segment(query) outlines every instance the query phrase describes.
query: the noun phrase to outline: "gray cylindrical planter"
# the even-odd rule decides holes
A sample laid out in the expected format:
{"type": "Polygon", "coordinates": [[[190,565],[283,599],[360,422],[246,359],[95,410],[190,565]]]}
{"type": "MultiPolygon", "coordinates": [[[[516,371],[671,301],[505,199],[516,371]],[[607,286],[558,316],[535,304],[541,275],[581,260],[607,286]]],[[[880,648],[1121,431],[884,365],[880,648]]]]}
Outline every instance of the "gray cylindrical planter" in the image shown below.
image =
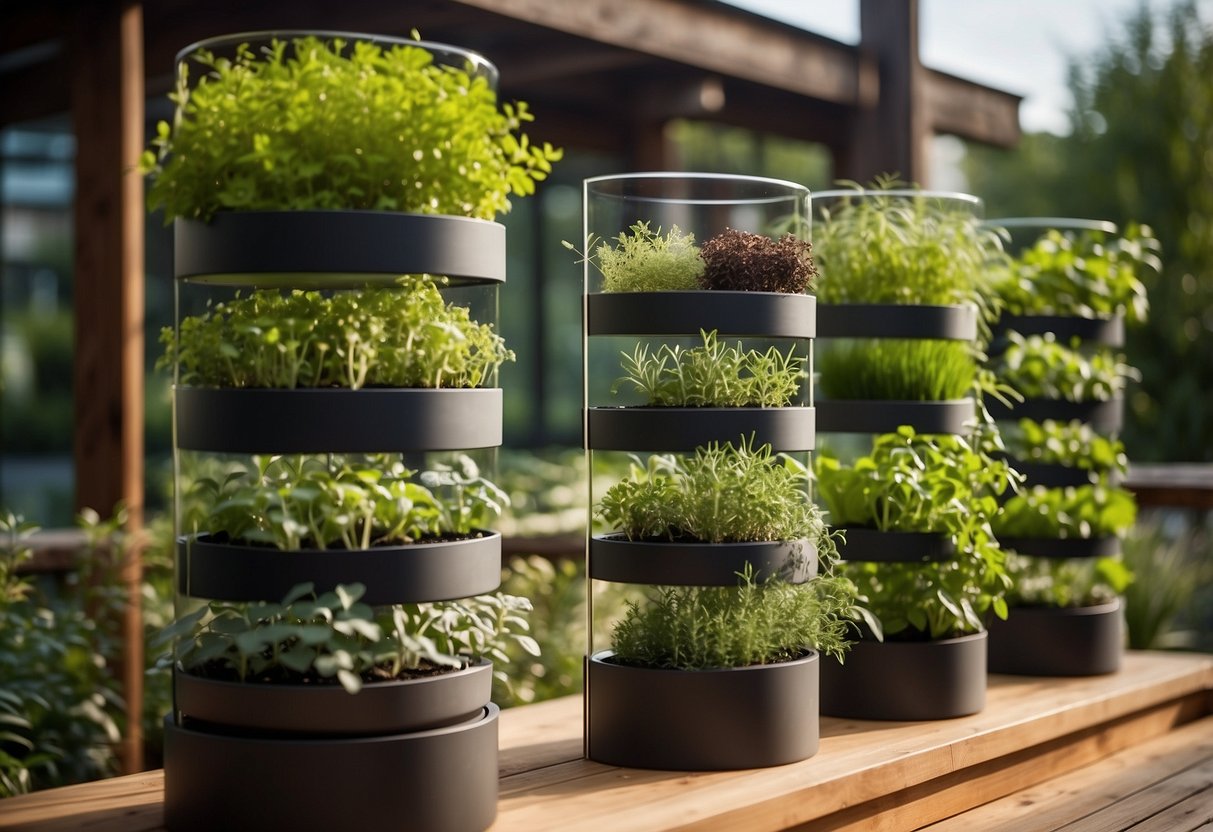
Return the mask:
{"type": "Polygon", "coordinates": [[[589,542],[589,572],[592,579],[636,584],[698,586],[738,586],[738,576],[748,564],[753,567],[755,582],[778,577],[790,583],[803,583],[816,575],[818,562],[816,546],[809,540],[733,543],[696,543],[629,541],[623,535],[594,535],[589,542]]]}
{"type": "Polygon", "coordinates": [[[919,433],[960,434],[968,433],[975,420],[975,406],[973,400],[967,399],[940,401],[818,400],[816,404],[816,429],[821,432],[884,433],[895,432],[902,424],[911,426],[919,433]]]}
{"type": "Polygon", "coordinates": [[[381,275],[390,281],[403,274],[435,274],[472,282],[500,283],[505,281],[506,233],[501,223],[456,216],[412,214],[387,211],[334,210],[218,212],[209,222],[184,218],[174,220],[174,267],[176,278],[235,285],[253,282],[260,286],[308,286],[318,281],[308,279],[319,275],[328,289],[344,277],[350,286],[366,286],[368,275],[381,275]]]}
{"type": "Polygon", "coordinates": [[[596,761],[619,766],[672,770],[724,770],[775,766],[802,760],[816,754],[819,738],[817,698],[819,657],[811,652],[796,661],[734,669],[688,671],[631,667],[615,663],[609,651],[592,655],[587,668],[588,756],[596,761]]]}
{"type": "Polygon", "coordinates": [[[977,308],[970,305],[843,304],[823,304],[819,311],[818,338],[884,338],[950,340],[973,341],[977,336],[977,308]]]}
{"type": "Polygon", "coordinates": [[[1052,332],[1060,343],[1068,343],[1074,337],[1085,343],[1116,348],[1124,347],[1125,332],[1123,315],[1091,318],[1071,316],[1043,315],[1014,315],[1004,314],[997,323],[995,343],[990,352],[998,353],[1003,351],[1006,331],[1016,331],[1024,335],[1043,335],[1052,332]]]}
{"type": "Polygon", "coordinates": [[[308,684],[244,683],[206,679],[178,670],[173,671],[174,706],[184,725],[208,723],[206,730],[242,730],[267,734],[278,732],[353,737],[424,731],[463,723],[478,717],[491,698],[492,663],[482,660],[466,668],[413,679],[366,683],[358,694],[349,694],[338,684],[308,684]]]}
{"type": "Polygon", "coordinates": [[[980,712],[985,706],[987,659],[987,632],[983,632],[945,640],[904,642],[861,640],[852,645],[843,664],[827,657],[821,669],[821,714],[858,719],[909,721],[952,718],[980,712]]]}
{"type": "Polygon", "coordinates": [[[368,453],[410,450],[457,450],[496,447],[502,443],[503,398],[501,388],[459,389],[240,389],[176,386],[175,393],[177,444],[182,449],[237,453],[368,453]]]}
{"type": "Polygon", "coordinates": [[[482,832],[496,817],[498,708],[491,704],[471,721],[428,731],[363,738],[290,738],[214,733],[177,726],[170,715],[165,722],[165,825],[174,832],[215,832],[219,830],[264,830],[348,829],[353,821],[368,828],[398,829],[403,824],[430,832],[482,832]]]}
{"type": "Polygon", "coordinates": [[[1087,538],[1024,538],[998,535],[999,544],[1005,550],[1011,550],[1023,555],[1055,559],[1107,557],[1115,555],[1121,551],[1121,540],[1115,536],[1087,538]]]}
{"type": "Polygon", "coordinates": [[[846,541],[837,543],[839,555],[844,560],[854,562],[895,562],[916,563],[948,561],[956,556],[955,546],[950,537],[942,534],[886,531],[857,527],[847,527],[843,530],[846,541]]]}
{"type": "Polygon", "coordinates": [[[719,337],[814,338],[816,333],[816,298],[809,295],[719,290],[700,291],[593,293],[586,295],[586,335],[699,335],[701,331],[716,331],[719,337]]]}
{"type": "Polygon", "coordinates": [[[186,596],[229,601],[275,601],[284,597],[297,583],[312,582],[318,594],[332,590],[339,584],[362,583],[367,589],[361,601],[374,605],[457,599],[494,591],[500,584],[501,534],[485,531],[475,538],[356,550],[333,549],[281,550],[269,547],[211,542],[207,537],[178,539],[178,590],[186,596]]]}
{"type": "Polygon", "coordinates": [[[1061,422],[1080,421],[1090,425],[1095,432],[1106,434],[1119,432],[1123,423],[1123,397],[1116,396],[1106,401],[1074,402],[1057,399],[1028,399],[1009,407],[994,399],[987,400],[987,408],[991,416],[998,420],[1020,419],[1025,418],[1040,422],[1049,419],[1061,422]]]}
{"type": "Polygon", "coordinates": [[[590,407],[587,414],[587,447],[593,450],[651,451],[688,451],[713,442],[738,444],[741,439],[752,440],[755,448],[769,443],[775,451],[811,451],[815,444],[815,408],[805,407],[755,408],[681,407],[590,407]]]}
{"type": "MultiPolygon", "coordinates": [[[[1039,485],[1051,488],[1077,487],[1091,484],[1093,475],[1097,476],[1097,472],[1080,467],[1018,459],[1008,459],[1009,464],[1025,477],[1025,488],[1039,485]]],[[[1106,474],[1113,485],[1119,481],[1119,471],[1110,471],[1106,474]]]]}
{"type": "Polygon", "coordinates": [[[1086,676],[1113,673],[1119,670],[1124,641],[1124,626],[1120,600],[1089,607],[1012,607],[1006,621],[995,619],[989,622],[989,672],[994,673],[1039,676],[1086,676]]]}

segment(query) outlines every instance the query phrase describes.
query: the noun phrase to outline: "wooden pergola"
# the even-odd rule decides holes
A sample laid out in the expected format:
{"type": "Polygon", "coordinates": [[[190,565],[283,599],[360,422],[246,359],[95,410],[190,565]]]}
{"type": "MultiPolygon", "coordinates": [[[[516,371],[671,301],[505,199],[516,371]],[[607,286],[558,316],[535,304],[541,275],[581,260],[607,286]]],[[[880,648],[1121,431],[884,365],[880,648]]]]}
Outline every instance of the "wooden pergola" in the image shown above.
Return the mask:
{"type": "MultiPolygon", "coordinates": [[[[0,15],[0,128],[68,111],[77,140],[75,208],[75,503],[105,509],[124,501],[137,530],[143,507],[144,204],[142,183],[134,167],[145,142],[144,100],[170,90],[177,50],[206,37],[241,31],[313,28],[404,35],[417,28],[428,40],[454,43],[482,52],[500,68],[502,96],[525,99],[543,114],[544,137],[568,147],[617,153],[635,170],[661,170],[670,166],[662,128],[674,118],[696,118],[823,144],[832,151],[838,176],[864,181],[882,171],[897,171],[907,180],[926,181],[928,140],[939,132],[1006,148],[1019,141],[1018,96],[925,68],[918,58],[918,0],[860,0],[861,43],[853,47],[713,0],[449,0],[268,0],[251,4],[245,0],[48,0],[6,5],[0,15]]],[[[137,557],[127,570],[132,602],[127,628],[128,707],[138,714],[141,660],[137,557]]],[[[130,739],[128,767],[137,767],[136,737],[130,739]]]]}

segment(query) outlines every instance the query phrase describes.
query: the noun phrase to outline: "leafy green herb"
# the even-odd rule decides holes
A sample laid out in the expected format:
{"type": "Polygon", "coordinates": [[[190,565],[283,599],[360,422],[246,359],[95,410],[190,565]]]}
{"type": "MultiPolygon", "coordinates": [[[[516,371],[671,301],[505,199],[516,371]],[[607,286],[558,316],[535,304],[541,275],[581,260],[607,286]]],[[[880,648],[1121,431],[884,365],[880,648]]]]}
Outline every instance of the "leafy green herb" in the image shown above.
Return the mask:
{"type": "MultiPolygon", "coordinates": [[[[646,220],[631,225],[630,232],[621,232],[615,239],[615,245],[591,237],[587,242],[587,253],[583,255],[583,261],[594,265],[604,276],[603,292],[674,291],[698,289],[704,265],[692,234],[685,234],[675,225],[664,235],[659,226],[654,232],[646,220]]],[[[572,243],[561,241],[565,248],[577,252],[572,243]]]]}
{"type": "Polygon", "coordinates": [[[432,278],[419,276],[402,279],[400,288],[376,288],[330,293],[296,290],[284,295],[274,290],[260,290],[213,305],[206,313],[182,319],[179,334],[166,327],[159,338],[165,349],[157,368],[180,366],[180,383],[202,386],[249,388],[397,387],[402,388],[477,387],[490,381],[501,364],[515,358],[490,325],[473,322],[466,307],[446,303],[432,278]]]}
{"type": "Polygon", "coordinates": [[[984,308],[987,302],[984,290],[987,261],[1002,248],[996,233],[982,228],[967,210],[950,210],[925,194],[880,192],[897,185],[893,180],[877,180],[877,191],[866,191],[856,184],[854,197],[842,197],[828,205],[815,204],[818,215],[813,227],[814,254],[820,274],[818,296],[825,303],[959,304],[975,303],[984,308]]]}
{"type": "Polygon", "coordinates": [[[936,639],[983,629],[982,616],[991,608],[998,617],[1006,617],[1004,557],[991,528],[999,509],[998,498],[1015,477],[1005,461],[993,459],[988,453],[998,445],[995,437],[984,433],[989,426],[979,427],[975,438],[919,435],[904,425],[898,432],[875,437],[872,452],[846,467],[831,455],[819,454],[816,464],[819,491],[836,525],[870,527],[884,531],[941,533],[951,538],[957,550],[955,561],[939,564],[900,564],[846,563],[844,573],[855,582],[871,611],[879,618],[885,635],[936,639]]]}
{"type": "Polygon", "coordinates": [[[943,401],[963,398],[973,386],[976,375],[976,362],[972,344],[957,341],[910,339],[845,339],[829,345],[819,359],[821,389],[829,398],[844,400],[943,401]]]}
{"type": "Polygon", "coordinates": [[[1008,334],[1009,345],[997,362],[994,370],[999,380],[1029,399],[1041,398],[1080,402],[1107,401],[1122,393],[1128,380],[1140,380],[1140,374],[1120,357],[1106,350],[1099,350],[1088,356],[1079,350],[1076,342],[1071,348],[1058,343],[1054,334],[1024,336],[1011,330],[1008,334]]]}
{"type": "Polygon", "coordinates": [[[1058,464],[1098,472],[1117,471],[1127,473],[1127,458],[1122,441],[1098,435],[1089,425],[1079,421],[1065,422],[1050,420],[1039,422],[1022,418],[1018,424],[1018,433],[1007,433],[1005,439],[1009,452],[1018,459],[1047,464],[1058,464]]]}
{"type": "Polygon", "coordinates": [[[597,508],[602,521],[621,531],[630,540],[690,540],[709,543],[814,539],[823,562],[834,549],[817,507],[808,500],[808,471],[792,457],[774,454],[769,444],[754,449],[752,441],[740,441],[738,445],[713,443],[697,449],[692,456],[651,455],[645,464],[634,458],[630,475],[607,490],[597,508]]]}
{"type": "Polygon", "coordinates": [[[691,407],[781,407],[789,405],[797,393],[804,374],[804,358],[795,355],[792,347],[784,354],[773,346],[765,352],[754,350],[744,351],[740,340],[734,348],[719,342],[715,331],[700,331],[704,346],[688,349],[664,344],[650,355],[647,345],[639,344],[631,354],[622,353],[622,364],[626,375],[616,381],[611,392],[616,392],[620,384],[629,384],[646,397],[649,405],[691,407]]]}
{"type": "Polygon", "coordinates": [[[441,465],[421,474],[419,483],[396,455],[370,455],[361,460],[333,455],[252,456],[252,469],[232,468],[221,480],[203,476],[195,481],[186,499],[186,516],[182,526],[235,542],[271,546],[284,550],[340,548],[363,549],[379,545],[397,545],[444,537],[467,537],[489,527],[509,498],[481,475],[470,457],[460,456],[455,466],[441,465]]]}
{"type": "Polygon", "coordinates": [[[174,124],[159,123],[152,150],[144,152],[140,169],[152,178],[148,207],[163,209],[168,222],[177,217],[209,219],[216,211],[354,209],[451,214],[490,219],[509,210],[509,195],[530,195],[562,154],[550,145],[533,146],[520,127],[533,119],[524,102],[500,107],[487,78],[472,76],[467,68],[440,66],[421,45],[381,46],[371,42],[303,36],[288,41],[276,40],[258,50],[244,43],[230,60],[201,49],[190,58],[203,72],[191,89],[188,62],[180,66],[174,124]]]}
{"type": "Polygon", "coordinates": [[[809,647],[842,659],[847,643],[848,618],[855,601],[855,586],[838,575],[821,576],[798,586],[777,580],[757,584],[748,566],[737,587],[659,587],[642,602],[629,601],[625,615],[612,630],[612,647],[618,660],[628,665],[685,670],[742,667],[798,659],[809,647]]]}
{"type": "Polygon", "coordinates": [[[366,589],[359,583],[316,596],[311,583],[295,586],[280,603],[236,604],[215,602],[177,620],[161,633],[160,644],[175,642],[174,655],[164,657],[167,662],[177,661],[185,670],[209,677],[254,682],[292,682],[334,679],[350,693],[357,693],[365,682],[396,679],[429,667],[463,667],[482,656],[506,663],[508,642],[517,642],[533,655],[539,655],[538,644],[528,635],[530,604],[526,599],[496,593],[459,601],[394,606],[379,616],[360,600],[366,589]]]}
{"type": "Polygon", "coordinates": [[[1007,569],[1013,580],[1013,588],[1007,597],[1012,606],[1049,606],[1062,608],[1080,606],[1092,606],[1112,601],[1126,590],[1133,580],[1133,574],[1119,558],[1052,559],[1027,557],[1008,552],[1007,569]]]}
{"type": "Polygon", "coordinates": [[[995,534],[1007,537],[1045,538],[1087,538],[1112,536],[1123,537],[1136,520],[1136,503],[1131,493],[1118,487],[1099,484],[1064,488],[1049,488],[1038,486],[1020,492],[1005,503],[1002,513],[995,521],[995,534]]]}
{"type": "Polygon", "coordinates": [[[776,241],[764,235],[727,228],[703,244],[700,254],[705,265],[699,282],[704,289],[715,290],[756,291],[798,294],[815,291],[814,281],[817,273],[810,255],[811,244],[789,233],[776,241]]]}
{"type": "Polygon", "coordinates": [[[1146,289],[1138,274],[1146,268],[1157,272],[1162,266],[1157,254],[1161,247],[1147,226],[1131,225],[1123,237],[1109,238],[1103,231],[1065,232],[1054,229],[1043,234],[1033,246],[1009,261],[1005,274],[995,287],[1007,313],[1018,315],[1042,314],[1074,316],[1090,318],[1124,313],[1129,321],[1144,322],[1148,311],[1146,289]]]}

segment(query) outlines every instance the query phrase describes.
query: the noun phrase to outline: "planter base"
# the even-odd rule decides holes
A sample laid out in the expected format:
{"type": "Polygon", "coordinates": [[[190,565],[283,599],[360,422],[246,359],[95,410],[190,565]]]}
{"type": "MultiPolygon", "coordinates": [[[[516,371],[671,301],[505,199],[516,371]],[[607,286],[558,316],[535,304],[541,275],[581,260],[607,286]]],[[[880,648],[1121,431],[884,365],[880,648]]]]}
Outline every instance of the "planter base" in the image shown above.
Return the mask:
{"type": "Polygon", "coordinates": [[[172,832],[190,832],[347,829],[354,825],[371,829],[415,828],[435,832],[482,832],[496,819],[498,708],[490,704],[477,719],[454,726],[423,732],[354,739],[311,738],[285,739],[214,733],[178,726],[170,715],[165,722],[165,825],[172,832]]]}
{"type": "Polygon", "coordinates": [[[958,717],[980,712],[985,706],[987,659],[987,632],[942,641],[894,642],[859,641],[852,646],[843,665],[832,659],[824,660],[821,672],[821,712],[832,716],[877,720],[931,720],[958,717]]]}
{"type": "Polygon", "coordinates": [[[815,652],[791,662],[735,669],[691,671],[638,668],[613,663],[609,651],[591,656],[587,669],[588,756],[595,761],[619,766],[671,770],[724,770],[775,766],[803,760],[817,752],[819,739],[817,697],[820,660],[815,652]]]}
{"type": "Polygon", "coordinates": [[[1119,671],[1124,639],[1121,606],[1119,600],[1092,607],[1064,608],[1032,607],[1012,608],[1006,621],[994,620],[989,625],[989,671],[993,673],[1039,676],[1083,676],[1109,674],[1119,671]]]}

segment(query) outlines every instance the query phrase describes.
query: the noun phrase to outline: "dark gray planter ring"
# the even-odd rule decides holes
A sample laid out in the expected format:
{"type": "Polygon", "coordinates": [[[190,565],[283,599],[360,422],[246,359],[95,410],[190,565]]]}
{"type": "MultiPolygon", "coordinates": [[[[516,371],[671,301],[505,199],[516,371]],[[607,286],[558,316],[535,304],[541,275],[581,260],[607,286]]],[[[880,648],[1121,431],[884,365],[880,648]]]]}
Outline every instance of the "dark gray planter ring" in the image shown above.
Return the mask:
{"type": "Polygon", "coordinates": [[[459,724],[477,718],[491,699],[492,663],[482,660],[464,669],[415,679],[366,683],[358,694],[350,695],[340,685],[248,683],[211,680],[174,669],[174,707],[184,725],[207,724],[202,730],[240,729],[265,734],[280,732],[355,737],[422,731],[459,724]]]}
{"type": "Polygon", "coordinates": [[[872,640],[860,640],[852,645],[843,665],[831,658],[824,659],[821,673],[821,714],[858,719],[909,721],[954,718],[979,712],[985,705],[987,663],[987,632],[982,632],[945,640],[913,642],[879,642],[872,640]]]}
{"type": "Polygon", "coordinates": [[[973,341],[977,336],[977,310],[974,306],[962,305],[843,304],[821,304],[818,325],[818,338],[880,338],[927,339],[973,341]]]}
{"type": "MultiPolygon", "coordinates": [[[[1091,484],[1094,471],[1073,466],[1016,459],[1008,459],[1010,466],[1025,476],[1024,486],[1029,488],[1038,485],[1050,488],[1060,488],[1081,486],[1091,484]]],[[[1111,481],[1119,481],[1119,472],[1112,471],[1107,473],[1111,481]]]]}
{"type": "Polygon", "coordinates": [[[741,438],[753,439],[755,448],[769,443],[775,451],[811,451],[815,444],[815,409],[806,407],[759,408],[673,407],[592,407],[588,409],[587,446],[593,450],[644,451],[688,451],[713,442],[737,444],[741,438]]]}
{"type": "Polygon", "coordinates": [[[887,532],[869,528],[849,527],[842,530],[845,534],[845,543],[838,542],[839,556],[848,562],[893,562],[910,563],[945,562],[954,559],[956,554],[955,546],[949,537],[942,534],[931,533],[887,532]]]}
{"type": "Polygon", "coordinates": [[[1023,555],[1054,559],[1085,558],[1096,558],[1113,556],[1120,552],[1121,540],[1114,536],[1086,538],[1022,538],[998,535],[999,544],[1004,549],[1011,550],[1023,555]]]}
{"type": "Polygon", "coordinates": [[[769,767],[803,760],[817,752],[819,740],[817,699],[819,658],[814,652],[794,661],[741,668],[688,671],[631,667],[612,662],[610,651],[592,655],[587,668],[588,758],[605,764],[639,768],[704,771],[769,767]]]}
{"type": "Polygon", "coordinates": [[[261,287],[366,286],[369,276],[380,276],[389,282],[402,275],[422,273],[447,276],[455,282],[496,283],[505,282],[506,236],[503,224],[458,216],[412,214],[383,211],[315,211],[271,211],[219,212],[209,221],[179,218],[174,221],[175,275],[178,279],[229,285],[253,285],[261,287]]]}
{"type": "Polygon", "coordinates": [[[1089,607],[1060,608],[1052,607],[1012,607],[1007,620],[992,619],[989,624],[989,672],[994,673],[1036,676],[1086,676],[1113,673],[1119,670],[1124,641],[1124,628],[1120,600],[1089,607]]]}
{"type": "Polygon", "coordinates": [[[1006,331],[1015,331],[1025,335],[1039,335],[1054,333],[1059,343],[1069,343],[1072,338],[1077,338],[1085,343],[1116,348],[1123,347],[1125,342],[1124,318],[1122,314],[1111,317],[1092,318],[1051,315],[1010,315],[1004,314],[998,322],[995,335],[995,343],[1004,342],[1006,331]]]}
{"type": "Polygon", "coordinates": [[[1009,408],[996,400],[991,399],[986,403],[990,415],[997,420],[1006,420],[1028,418],[1039,422],[1049,419],[1061,422],[1080,421],[1089,424],[1095,432],[1107,434],[1120,432],[1123,422],[1123,397],[1117,396],[1107,401],[1073,402],[1057,399],[1028,399],[1009,408]]]}
{"type": "Polygon", "coordinates": [[[816,336],[816,298],[810,295],[719,290],[700,291],[593,293],[586,295],[586,335],[699,335],[701,330],[717,332],[719,336],[751,336],[773,338],[808,339],[816,336]]]}
{"type": "Polygon", "coordinates": [[[629,541],[621,535],[594,535],[589,542],[589,565],[591,577],[598,580],[636,584],[694,586],[738,586],[739,575],[749,563],[753,568],[756,582],[778,576],[791,583],[802,583],[817,575],[818,560],[816,546],[809,540],[737,543],[694,543],[629,541]]]}
{"type": "Polygon", "coordinates": [[[408,450],[455,450],[496,447],[502,443],[503,398],[501,388],[465,389],[238,389],[177,386],[175,392],[178,448],[233,453],[369,453],[408,450]]]}
{"type": "Polygon", "coordinates": [[[816,428],[822,432],[857,433],[893,433],[902,425],[912,426],[917,433],[938,434],[967,434],[975,420],[975,406],[973,400],[966,399],[944,401],[818,400],[816,404],[816,428]]]}
{"type": "Polygon", "coordinates": [[[499,709],[490,703],[474,720],[428,731],[359,738],[271,737],[202,731],[176,725],[171,715],[165,719],[165,826],[175,832],[214,832],[218,830],[274,830],[349,829],[352,813],[370,828],[399,828],[405,814],[409,827],[434,832],[482,832],[495,820],[498,783],[497,753],[499,709]]]}
{"type": "Polygon", "coordinates": [[[367,587],[363,600],[371,606],[462,598],[494,591],[500,583],[501,537],[497,532],[484,532],[477,538],[356,550],[320,549],[285,551],[269,547],[216,543],[203,538],[178,540],[178,591],[187,596],[228,601],[279,601],[298,583],[313,582],[318,593],[328,592],[339,584],[362,583],[367,587]]]}

